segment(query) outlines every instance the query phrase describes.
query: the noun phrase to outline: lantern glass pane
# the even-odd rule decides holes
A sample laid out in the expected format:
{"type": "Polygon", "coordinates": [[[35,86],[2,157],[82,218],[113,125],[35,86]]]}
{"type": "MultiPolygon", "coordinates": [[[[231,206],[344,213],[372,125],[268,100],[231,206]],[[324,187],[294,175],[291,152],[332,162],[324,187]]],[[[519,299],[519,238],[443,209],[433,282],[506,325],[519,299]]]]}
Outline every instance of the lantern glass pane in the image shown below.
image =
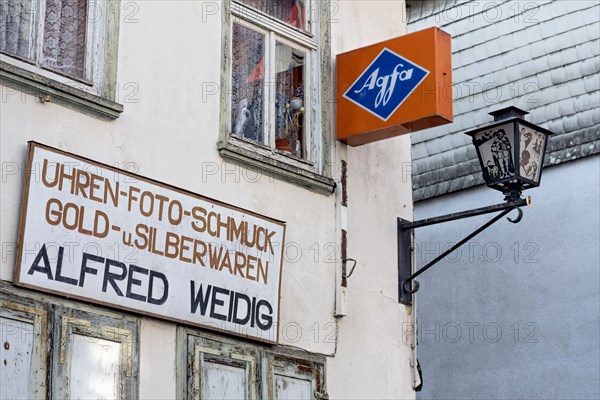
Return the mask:
{"type": "Polygon", "coordinates": [[[539,183],[542,166],[543,155],[545,150],[546,138],[544,134],[524,125],[519,125],[520,147],[520,169],[519,173],[521,177],[539,183]]]}
{"type": "Polygon", "coordinates": [[[514,149],[514,140],[513,123],[509,123],[504,125],[494,127],[490,129],[485,129],[473,135],[473,141],[479,152],[481,159],[483,175],[486,182],[490,184],[510,179],[515,176],[515,164],[513,159],[514,149]]]}

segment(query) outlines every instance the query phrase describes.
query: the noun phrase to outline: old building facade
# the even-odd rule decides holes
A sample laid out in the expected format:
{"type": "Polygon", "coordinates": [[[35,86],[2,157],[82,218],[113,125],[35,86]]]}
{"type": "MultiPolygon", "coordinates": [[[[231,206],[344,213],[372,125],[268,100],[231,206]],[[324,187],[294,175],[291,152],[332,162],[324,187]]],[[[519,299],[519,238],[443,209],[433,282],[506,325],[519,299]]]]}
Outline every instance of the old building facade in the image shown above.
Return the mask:
{"type": "MultiPolygon", "coordinates": [[[[413,342],[402,337],[402,327],[412,321],[412,309],[397,302],[396,217],[412,218],[409,136],[349,149],[334,139],[334,55],[405,33],[404,2],[291,1],[267,2],[248,0],[204,1],[5,1],[1,2],[0,57],[2,189],[1,193],[2,289],[2,397],[17,398],[376,398],[414,398],[415,376],[413,342]],[[96,197],[105,205],[111,198],[88,192],[109,179],[103,173],[118,175],[133,192],[147,185],[165,196],[176,196],[234,210],[240,218],[258,218],[285,229],[285,243],[274,243],[280,253],[279,283],[275,287],[279,311],[272,315],[275,335],[265,339],[196,321],[158,310],[163,299],[152,288],[152,281],[167,287],[159,272],[148,274],[149,263],[167,258],[119,241],[107,254],[99,225],[89,230],[66,218],[96,197]],[[65,199],[41,200],[58,174],[63,178],[65,199]],[[104,273],[104,291],[85,292],[87,283],[100,282],[104,273]],[[77,273],[66,270],[69,257],[76,257],[77,273]],[[47,240],[22,240],[47,231],[47,240]],[[110,292],[122,300],[115,301],[98,297],[110,292]],[[72,166],[57,170],[57,159],[72,166]],[[76,240],[61,240],[66,229],[76,240]],[[144,299],[144,310],[133,305],[144,299]],[[352,258],[357,267],[349,274],[352,258]],[[43,158],[31,163],[32,154],[43,158]]],[[[233,274],[224,280],[222,291],[252,290],[266,271],[257,267],[257,276],[247,271],[245,282],[233,274]]],[[[226,318],[225,297],[213,297],[213,316],[226,318]]],[[[104,208],[105,218],[125,224],[130,217],[104,208]]],[[[181,236],[179,262],[187,262],[185,239],[181,236]]],[[[168,300],[185,290],[170,283],[168,300]]],[[[205,301],[195,296],[196,310],[205,301]]],[[[140,221],[150,226],[152,217],[140,221]]]]}

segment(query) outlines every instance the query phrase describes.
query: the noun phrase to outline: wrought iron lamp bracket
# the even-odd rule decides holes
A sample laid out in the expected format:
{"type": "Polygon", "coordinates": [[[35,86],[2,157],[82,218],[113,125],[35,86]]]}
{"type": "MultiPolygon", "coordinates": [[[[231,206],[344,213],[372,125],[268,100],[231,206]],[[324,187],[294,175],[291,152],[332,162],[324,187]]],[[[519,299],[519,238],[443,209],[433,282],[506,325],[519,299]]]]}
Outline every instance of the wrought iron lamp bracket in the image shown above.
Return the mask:
{"type": "Polygon", "coordinates": [[[407,305],[412,305],[412,296],[419,288],[419,283],[414,279],[440,261],[471,239],[511,212],[516,209],[518,213],[517,217],[513,219],[506,217],[512,223],[516,223],[520,222],[523,216],[523,212],[520,207],[525,206],[531,206],[532,202],[531,197],[527,197],[498,204],[461,212],[415,221],[413,222],[398,218],[398,237],[399,299],[400,303],[407,305]],[[414,229],[426,226],[482,215],[495,212],[500,212],[496,216],[448,249],[414,273],[412,271],[414,257],[414,229]]]}

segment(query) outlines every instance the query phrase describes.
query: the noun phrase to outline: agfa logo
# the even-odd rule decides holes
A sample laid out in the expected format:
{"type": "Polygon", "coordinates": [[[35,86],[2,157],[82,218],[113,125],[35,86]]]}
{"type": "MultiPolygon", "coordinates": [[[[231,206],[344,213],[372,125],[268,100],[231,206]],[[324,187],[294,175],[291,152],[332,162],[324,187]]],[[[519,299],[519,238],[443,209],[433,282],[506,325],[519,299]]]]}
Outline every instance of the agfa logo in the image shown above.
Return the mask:
{"type": "Polygon", "coordinates": [[[428,75],[429,71],[388,49],[384,48],[347,91],[342,96],[385,121],[390,117],[428,75]]]}

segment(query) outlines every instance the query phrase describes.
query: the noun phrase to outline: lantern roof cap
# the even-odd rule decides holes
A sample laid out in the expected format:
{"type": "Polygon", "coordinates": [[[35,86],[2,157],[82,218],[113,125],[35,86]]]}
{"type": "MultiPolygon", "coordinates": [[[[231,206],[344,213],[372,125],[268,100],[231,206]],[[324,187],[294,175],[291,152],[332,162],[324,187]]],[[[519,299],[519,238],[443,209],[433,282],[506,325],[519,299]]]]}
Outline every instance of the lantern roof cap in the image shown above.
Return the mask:
{"type": "Polygon", "coordinates": [[[513,106],[508,107],[493,111],[488,114],[494,116],[494,121],[498,121],[506,119],[513,117],[521,118],[530,113],[517,107],[513,106]]]}
{"type": "Polygon", "coordinates": [[[463,133],[466,135],[472,136],[482,131],[491,129],[507,124],[517,122],[521,125],[527,126],[532,129],[547,135],[552,135],[555,133],[551,131],[533,123],[524,119],[521,116],[514,115],[508,116],[502,119],[496,120],[487,124],[463,133]]]}

